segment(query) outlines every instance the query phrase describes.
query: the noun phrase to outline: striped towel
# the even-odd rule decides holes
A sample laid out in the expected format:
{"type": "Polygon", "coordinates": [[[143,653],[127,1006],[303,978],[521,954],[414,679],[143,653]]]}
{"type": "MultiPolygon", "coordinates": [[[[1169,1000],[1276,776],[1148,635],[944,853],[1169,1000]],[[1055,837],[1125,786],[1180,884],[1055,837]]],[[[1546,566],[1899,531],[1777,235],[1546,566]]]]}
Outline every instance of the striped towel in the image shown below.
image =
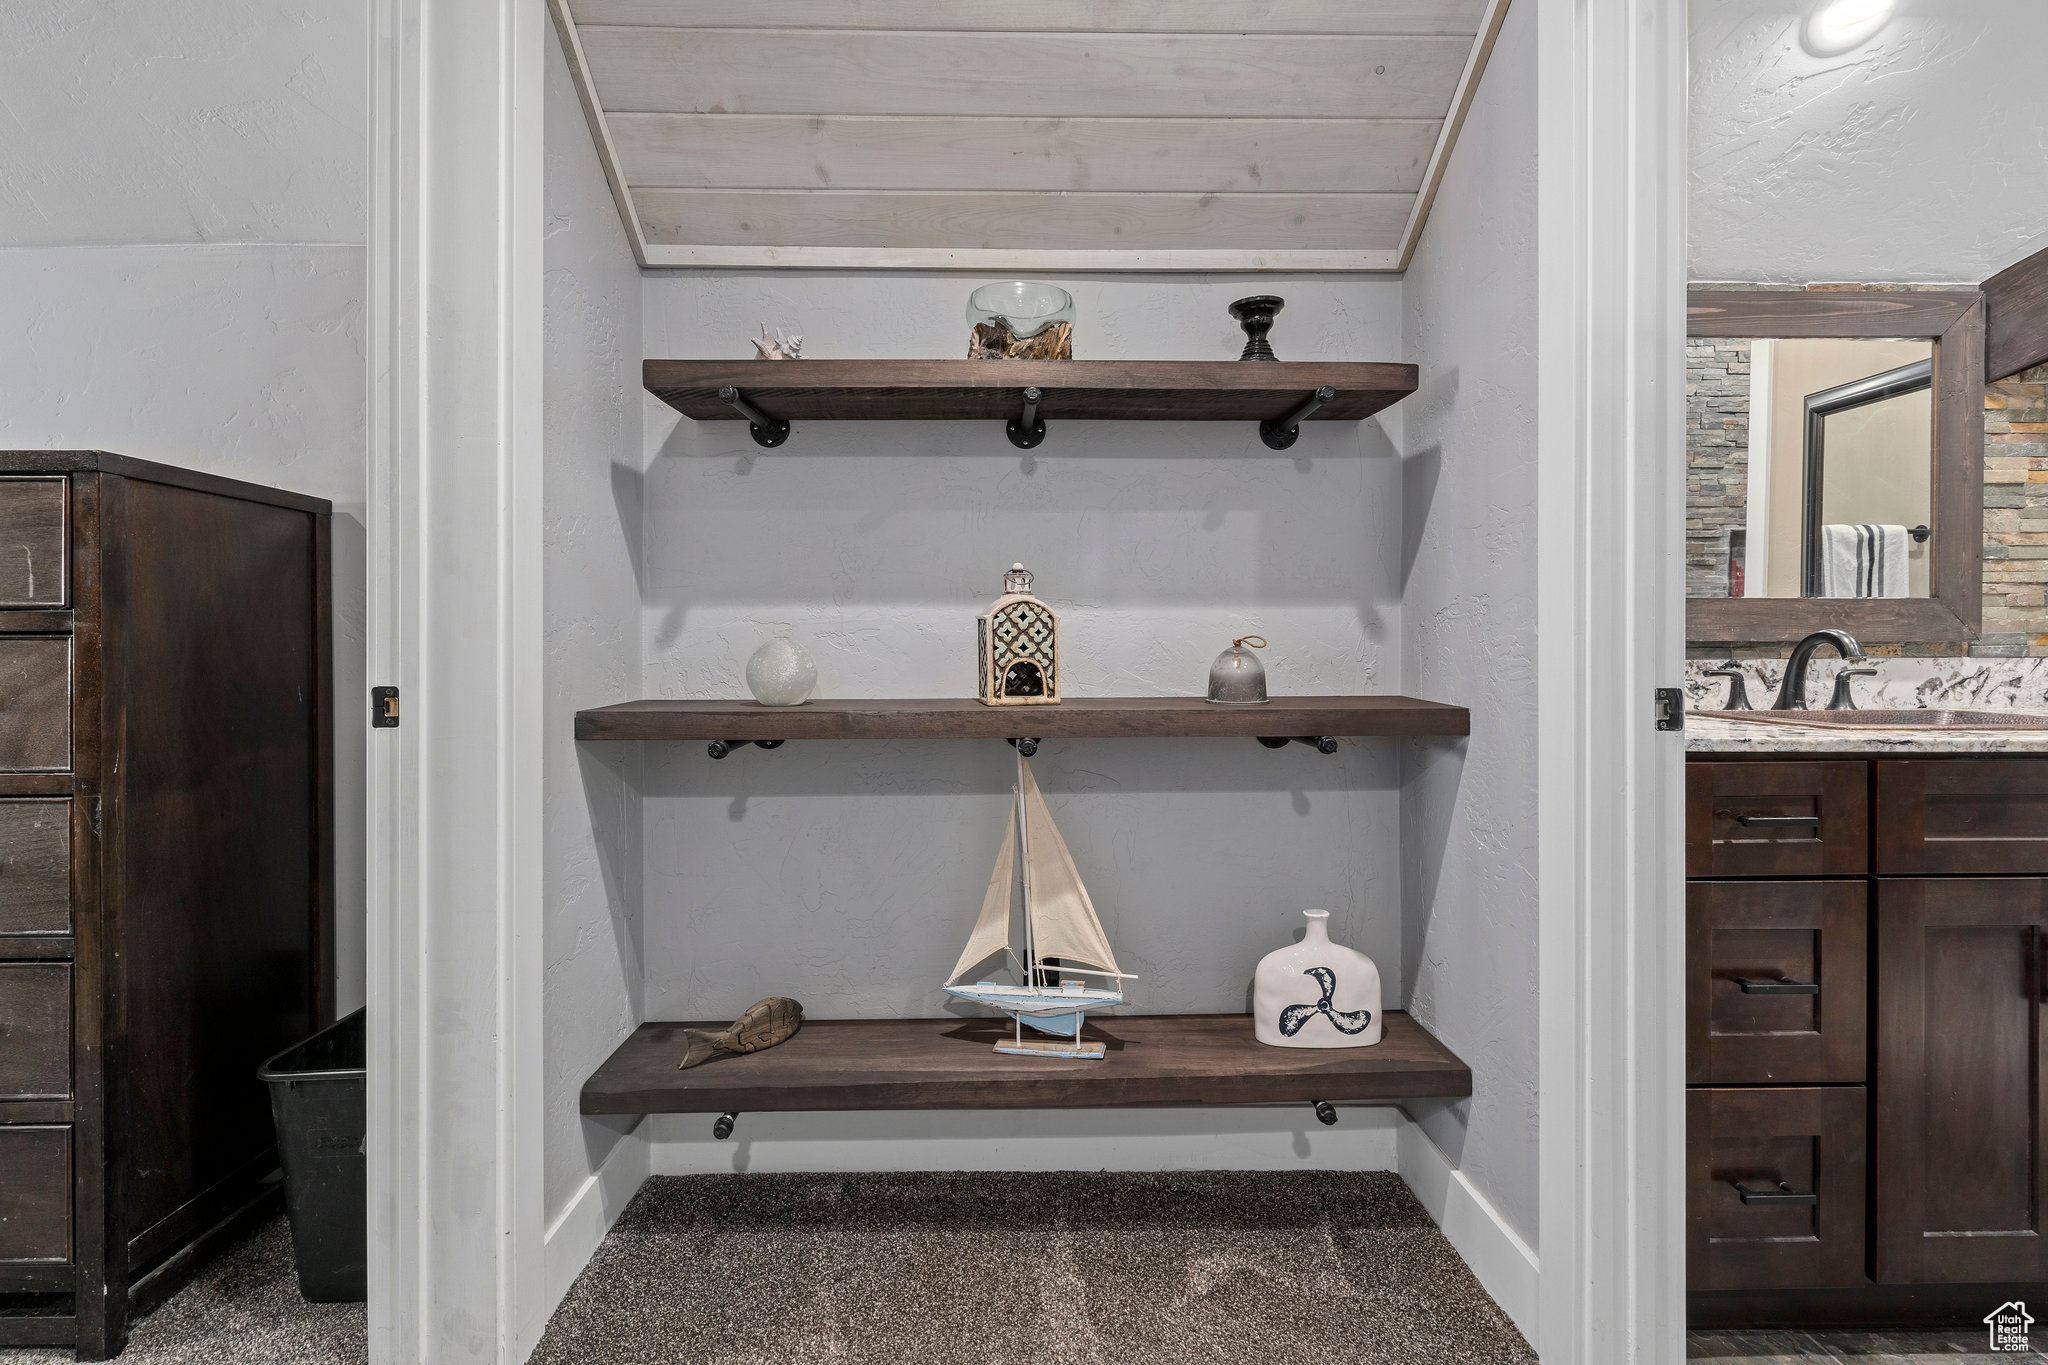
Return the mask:
{"type": "Polygon", "coordinates": [[[1905,526],[1880,524],[1827,524],[1822,526],[1820,596],[1828,598],[1881,598],[1909,595],[1908,534],[1905,526]]]}

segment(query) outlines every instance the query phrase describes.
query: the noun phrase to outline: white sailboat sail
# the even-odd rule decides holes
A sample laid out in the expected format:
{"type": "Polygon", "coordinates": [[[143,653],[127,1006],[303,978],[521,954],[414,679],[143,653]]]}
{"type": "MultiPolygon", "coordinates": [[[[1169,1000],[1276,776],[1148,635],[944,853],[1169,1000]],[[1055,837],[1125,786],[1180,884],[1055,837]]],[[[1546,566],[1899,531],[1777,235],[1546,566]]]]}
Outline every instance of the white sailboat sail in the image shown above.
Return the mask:
{"type": "Polygon", "coordinates": [[[1066,845],[1053,821],[1027,763],[1020,762],[1027,856],[1025,879],[1027,912],[1031,923],[1033,960],[1041,962],[1051,958],[1112,973],[1120,972],[1105,934],[1066,845]]]}
{"type": "Polygon", "coordinates": [[[1014,796],[1004,839],[997,857],[981,911],[964,951],[947,979],[948,984],[956,982],[994,953],[1009,950],[1011,905],[1015,860],[1017,802],[1014,796]]]}

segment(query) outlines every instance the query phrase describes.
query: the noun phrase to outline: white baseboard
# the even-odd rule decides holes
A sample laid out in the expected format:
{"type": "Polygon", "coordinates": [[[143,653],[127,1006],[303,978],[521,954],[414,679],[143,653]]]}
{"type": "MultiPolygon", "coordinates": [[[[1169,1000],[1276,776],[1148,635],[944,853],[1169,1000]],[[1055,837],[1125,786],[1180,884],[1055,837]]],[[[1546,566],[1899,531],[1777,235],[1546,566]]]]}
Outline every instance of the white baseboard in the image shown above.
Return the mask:
{"type": "Polygon", "coordinates": [[[545,1302],[538,1321],[544,1326],[628,1203],[650,1174],[648,1124],[644,1122],[619,1140],[598,1170],[585,1179],[546,1229],[544,1254],[545,1302]]]}
{"type": "Polygon", "coordinates": [[[1406,1120],[1397,1109],[1340,1106],[1340,1123],[1327,1128],[1305,1105],[1183,1108],[864,1111],[741,1114],[732,1139],[714,1140],[711,1115],[656,1115],[648,1121],[651,1171],[659,1175],[747,1172],[1284,1170],[1291,1169],[1396,1170],[1396,1131],[1406,1120]]]}
{"type": "Polygon", "coordinates": [[[1531,1344],[1536,1346],[1540,1287],[1539,1259],[1536,1252],[1511,1228],[1492,1205],[1448,1159],[1418,1124],[1404,1118],[1398,1134],[1398,1171],[1483,1286],[1531,1344]]]}

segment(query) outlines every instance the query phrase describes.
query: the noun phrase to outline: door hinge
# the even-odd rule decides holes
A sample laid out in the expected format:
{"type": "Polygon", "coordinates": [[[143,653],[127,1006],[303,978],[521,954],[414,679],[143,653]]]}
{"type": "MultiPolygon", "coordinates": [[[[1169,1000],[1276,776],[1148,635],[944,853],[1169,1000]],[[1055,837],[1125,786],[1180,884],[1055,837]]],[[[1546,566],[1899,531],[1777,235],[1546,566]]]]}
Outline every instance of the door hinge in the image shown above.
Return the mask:
{"type": "Polygon", "coordinates": [[[371,724],[373,728],[397,728],[400,724],[399,688],[392,686],[378,686],[371,689],[371,724]]]}
{"type": "Polygon", "coordinates": [[[1654,689],[1653,700],[1653,710],[1656,731],[1681,731],[1684,727],[1684,696],[1682,688],[1663,687],[1654,689]]]}

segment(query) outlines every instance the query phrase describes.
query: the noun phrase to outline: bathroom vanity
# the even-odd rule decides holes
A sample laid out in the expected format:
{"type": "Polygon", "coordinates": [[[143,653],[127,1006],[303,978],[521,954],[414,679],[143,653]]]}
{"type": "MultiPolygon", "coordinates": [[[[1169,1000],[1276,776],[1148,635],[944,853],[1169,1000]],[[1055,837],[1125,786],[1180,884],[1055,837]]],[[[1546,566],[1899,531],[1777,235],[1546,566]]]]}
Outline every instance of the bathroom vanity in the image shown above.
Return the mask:
{"type": "Polygon", "coordinates": [[[1687,1195],[1689,1310],[1692,1327],[1908,1326],[1973,1320],[2009,1299],[2048,1299],[2048,730],[1823,729],[1689,715],[1686,826],[1687,1195]]]}

